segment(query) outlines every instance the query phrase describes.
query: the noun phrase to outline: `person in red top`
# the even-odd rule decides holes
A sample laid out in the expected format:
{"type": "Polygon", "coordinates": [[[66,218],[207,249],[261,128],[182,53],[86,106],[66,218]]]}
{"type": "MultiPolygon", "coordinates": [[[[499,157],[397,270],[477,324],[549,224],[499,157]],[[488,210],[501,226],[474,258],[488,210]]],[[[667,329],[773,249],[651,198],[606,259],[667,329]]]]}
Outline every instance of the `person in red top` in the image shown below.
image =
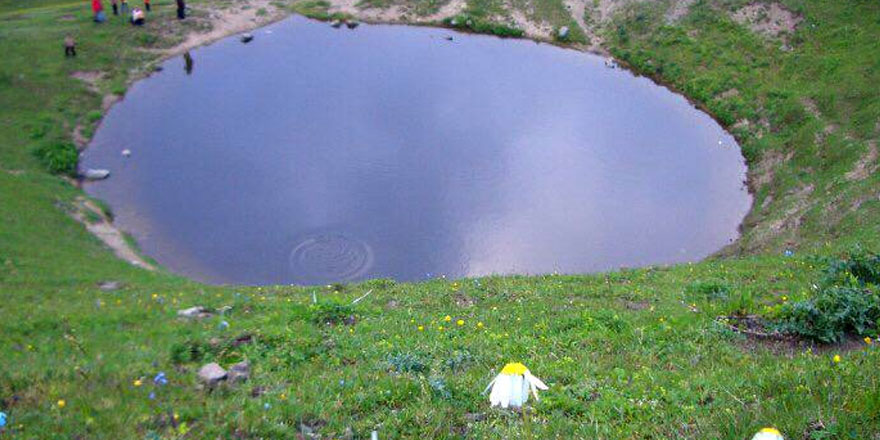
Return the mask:
{"type": "Polygon", "coordinates": [[[150,0],[144,0],[144,4],[146,11],[151,11],[151,4],[150,0]]]}
{"type": "Polygon", "coordinates": [[[106,17],[103,10],[103,6],[101,0],[92,0],[92,9],[94,13],[94,21],[100,23],[106,21],[106,17]]]}

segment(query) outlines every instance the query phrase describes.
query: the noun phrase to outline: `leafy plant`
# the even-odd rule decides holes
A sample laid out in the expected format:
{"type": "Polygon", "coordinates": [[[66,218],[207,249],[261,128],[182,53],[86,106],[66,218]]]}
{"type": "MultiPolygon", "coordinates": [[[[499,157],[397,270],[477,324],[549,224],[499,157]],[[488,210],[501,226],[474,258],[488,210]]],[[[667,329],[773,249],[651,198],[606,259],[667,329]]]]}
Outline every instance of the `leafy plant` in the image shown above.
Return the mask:
{"type": "Polygon", "coordinates": [[[687,286],[686,291],[690,296],[711,299],[728,299],[730,292],[730,286],[725,282],[717,280],[698,280],[687,286]]]}
{"type": "Polygon", "coordinates": [[[873,285],[880,285],[880,254],[865,251],[859,248],[857,248],[847,253],[847,257],[828,260],[825,278],[823,280],[824,285],[844,284],[853,282],[860,286],[873,285]]]}
{"type": "Polygon", "coordinates": [[[349,325],[354,323],[355,319],[354,309],[350,305],[344,304],[336,304],[332,303],[328,304],[321,303],[311,305],[312,319],[315,323],[322,324],[328,324],[332,325],[343,324],[349,325]]]}
{"type": "Polygon", "coordinates": [[[54,174],[59,174],[74,175],[76,171],[78,160],[78,150],[72,143],[55,141],[43,143],[33,150],[33,153],[47,170],[54,174]]]}
{"type": "Polygon", "coordinates": [[[880,319],[880,297],[870,290],[853,287],[835,286],[822,289],[812,298],[787,304],[779,311],[782,319],[778,326],[779,330],[826,343],[838,342],[847,334],[865,335],[868,331],[876,328],[880,319]]]}
{"type": "Polygon", "coordinates": [[[522,29],[512,27],[502,24],[496,23],[467,14],[459,14],[459,15],[445,19],[443,23],[447,26],[457,29],[471,31],[471,32],[496,35],[500,37],[509,37],[516,38],[523,37],[525,33],[522,29]]]}
{"type": "Polygon", "coordinates": [[[399,352],[387,357],[386,360],[392,370],[401,373],[409,372],[416,373],[426,373],[429,369],[430,357],[419,352],[399,352]]]}

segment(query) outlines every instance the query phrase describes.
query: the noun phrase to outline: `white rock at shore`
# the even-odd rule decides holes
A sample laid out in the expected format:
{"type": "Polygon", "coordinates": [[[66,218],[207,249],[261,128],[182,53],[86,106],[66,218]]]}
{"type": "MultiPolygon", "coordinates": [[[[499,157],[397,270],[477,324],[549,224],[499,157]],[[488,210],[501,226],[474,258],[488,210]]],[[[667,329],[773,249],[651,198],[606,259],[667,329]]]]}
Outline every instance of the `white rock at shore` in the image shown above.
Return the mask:
{"type": "Polygon", "coordinates": [[[88,169],[83,173],[83,177],[89,180],[101,180],[105,179],[110,176],[110,171],[105,169],[88,169]]]}

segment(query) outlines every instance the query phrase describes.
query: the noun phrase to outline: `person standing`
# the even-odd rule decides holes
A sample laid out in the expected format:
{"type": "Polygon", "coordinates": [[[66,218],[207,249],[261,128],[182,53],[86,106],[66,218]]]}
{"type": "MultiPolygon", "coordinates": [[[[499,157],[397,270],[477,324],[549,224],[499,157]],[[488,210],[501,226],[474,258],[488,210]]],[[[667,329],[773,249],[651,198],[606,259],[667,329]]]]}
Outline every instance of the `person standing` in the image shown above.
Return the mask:
{"type": "Polygon", "coordinates": [[[111,0],[111,4],[114,16],[118,16],[119,15],[118,10],[118,4],[117,0],[111,0]]]}
{"type": "Polygon", "coordinates": [[[92,7],[94,15],[94,21],[98,23],[102,23],[107,20],[103,10],[103,6],[101,0],[92,0],[92,7]]]}
{"type": "Polygon", "coordinates": [[[145,12],[139,8],[136,7],[132,9],[131,18],[131,24],[138,26],[144,25],[145,19],[145,12]]]}
{"type": "Polygon", "coordinates": [[[74,38],[70,35],[67,35],[64,40],[65,52],[65,57],[76,57],[75,42],[74,38]]]}
{"type": "Polygon", "coordinates": [[[123,19],[127,17],[129,13],[129,8],[127,0],[120,0],[120,12],[123,18],[123,19]]]}
{"type": "Polygon", "coordinates": [[[185,10],[186,6],[184,0],[176,0],[177,8],[177,15],[179,19],[185,19],[185,10]]]}

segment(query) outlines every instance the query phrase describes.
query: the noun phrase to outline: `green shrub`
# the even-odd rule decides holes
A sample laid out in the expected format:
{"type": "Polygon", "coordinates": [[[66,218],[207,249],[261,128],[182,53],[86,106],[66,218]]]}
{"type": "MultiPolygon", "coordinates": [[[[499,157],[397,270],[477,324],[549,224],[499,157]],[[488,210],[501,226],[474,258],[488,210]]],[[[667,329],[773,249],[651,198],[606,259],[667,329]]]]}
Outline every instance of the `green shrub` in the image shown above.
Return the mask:
{"type": "Polygon", "coordinates": [[[43,143],[33,150],[33,153],[48,171],[55,174],[64,174],[73,176],[76,171],[78,160],[78,150],[72,143],[56,141],[43,143]]]}
{"type": "Polygon", "coordinates": [[[189,341],[182,343],[177,343],[172,345],[170,351],[170,359],[175,364],[181,364],[199,361],[203,359],[208,350],[205,344],[199,341],[189,341]]]}
{"type": "Polygon", "coordinates": [[[448,369],[453,372],[461,371],[465,367],[470,364],[474,361],[474,357],[469,351],[465,350],[456,350],[452,355],[443,362],[444,367],[448,369]]]}
{"type": "Polygon", "coordinates": [[[89,112],[86,116],[88,122],[93,123],[99,121],[103,116],[102,112],[99,110],[94,110],[89,112]]]}
{"type": "Polygon", "coordinates": [[[399,352],[387,357],[386,361],[392,370],[401,373],[410,372],[422,374],[428,371],[429,369],[430,360],[428,356],[418,352],[399,352]]]}
{"type": "Polygon", "coordinates": [[[827,260],[827,265],[826,274],[822,284],[826,285],[832,285],[854,283],[863,287],[867,285],[880,285],[880,254],[869,252],[856,248],[848,253],[846,257],[827,260]]]}
{"type": "Polygon", "coordinates": [[[478,33],[495,35],[501,37],[506,37],[519,38],[524,36],[524,30],[489,21],[466,14],[460,14],[454,17],[446,18],[443,22],[445,25],[453,28],[478,33]]]}
{"type": "Polygon", "coordinates": [[[728,299],[730,292],[730,286],[725,282],[717,280],[707,280],[709,281],[698,280],[687,286],[686,291],[690,297],[696,297],[706,299],[728,299]]]}
{"type": "Polygon", "coordinates": [[[316,304],[311,306],[312,318],[315,323],[332,325],[343,324],[353,324],[355,320],[354,310],[351,306],[344,304],[331,304],[316,304]]]}
{"type": "Polygon", "coordinates": [[[827,343],[840,341],[847,334],[865,335],[868,331],[876,328],[880,319],[880,297],[871,290],[845,286],[834,286],[821,289],[813,298],[786,304],[780,311],[781,320],[778,325],[778,329],[786,333],[794,334],[814,340],[827,343]]]}

